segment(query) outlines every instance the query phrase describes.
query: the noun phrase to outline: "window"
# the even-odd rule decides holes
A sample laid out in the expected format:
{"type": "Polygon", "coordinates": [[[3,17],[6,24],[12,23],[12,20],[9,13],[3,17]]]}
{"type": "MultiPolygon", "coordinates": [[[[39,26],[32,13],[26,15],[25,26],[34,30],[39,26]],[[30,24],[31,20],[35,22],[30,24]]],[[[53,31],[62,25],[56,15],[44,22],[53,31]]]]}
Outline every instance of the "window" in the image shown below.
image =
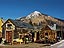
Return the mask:
{"type": "Polygon", "coordinates": [[[12,26],[12,24],[7,24],[8,27],[12,26]]]}
{"type": "Polygon", "coordinates": [[[12,24],[6,24],[7,29],[12,29],[12,24]]]}
{"type": "Polygon", "coordinates": [[[22,35],[20,35],[20,39],[22,39],[22,35]]]}
{"type": "Polygon", "coordinates": [[[46,33],[44,34],[48,36],[48,33],[46,33]]]}

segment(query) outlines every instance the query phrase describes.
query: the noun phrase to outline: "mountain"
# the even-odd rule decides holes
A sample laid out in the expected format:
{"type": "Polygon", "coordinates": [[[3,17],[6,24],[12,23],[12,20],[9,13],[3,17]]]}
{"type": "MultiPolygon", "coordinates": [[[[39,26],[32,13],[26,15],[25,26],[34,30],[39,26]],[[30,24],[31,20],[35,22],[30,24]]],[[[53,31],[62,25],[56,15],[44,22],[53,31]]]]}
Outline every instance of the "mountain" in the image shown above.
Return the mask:
{"type": "Polygon", "coordinates": [[[20,20],[24,22],[31,23],[34,25],[46,25],[44,24],[50,25],[57,24],[59,26],[64,26],[64,20],[63,20],[56,18],[55,18],[51,16],[46,15],[48,14],[44,14],[38,11],[35,11],[25,17],[20,18],[17,20],[20,20]]]}
{"type": "Polygon", "coordinates": [[[32,18],[36,17],[35,18],[42,15],[40,12],[36,11],[32,13],[27,16],[26,19],[32,18]]]}

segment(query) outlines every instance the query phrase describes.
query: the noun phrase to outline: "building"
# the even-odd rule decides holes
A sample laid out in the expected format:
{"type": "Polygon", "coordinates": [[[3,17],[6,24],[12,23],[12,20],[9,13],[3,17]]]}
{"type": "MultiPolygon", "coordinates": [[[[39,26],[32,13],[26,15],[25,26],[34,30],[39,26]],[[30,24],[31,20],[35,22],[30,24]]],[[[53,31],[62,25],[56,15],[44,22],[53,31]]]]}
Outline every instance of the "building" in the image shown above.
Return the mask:
{"type": "MultiPolygon", "coordinates": [[[[18,20],[16,20],[8,19],[2,26],[2,36],[6,41],[7,42],[12,44],[13,42],[13,41],[21,39],[20,40],[22,40],[23,38],[23,41],[25,37],[29,38],[30,33],[33,28],[30,24],[23,22],[22,22],[18,20]]],[[[21,41],[20,42],[21,45],[21,41]]]]}
{"type": "Polygon", "coordinates": [[[62,39],[64,39],[64,27],[56,24],[54,23],[53,25],[43,24],[39,26],[33,26],[29,23],[23,22],[19,20],[15,20],[9,19],[2,25],[2,36],[6,41],[7,42],[13,44],[14,42],[15,41],[20,42],[21,45],[21,41],[22,42],[26,42],[27,40],[33,42],[35,42],[39,40],[44,41],[50,42],[54,42],[58,41],[62,39]],[[25,40],[26,40],[26,41],[25,41],[25,40]]]}
{"type": "Polygon", "coordinates": [[[40,38],[41,39],[44,41],[52,42],[56,42],[57,34],[55,28],[53,29],[48,26],[45,26],[45,27],[41,29],[40,38]]]}
{"type": "MultiPolygon", "coordinates": [[[[40,29],[38,29],[38,31],[36,30],[35,35],[34,35],[36,39],[35,39],[35,42],[41,42],[42,41],[45,42],[45,41],[52,42],[52,41],[55,42],[56,41],[56,37],[57,37],[57,32],[56,32],[56,24],[55,23],[53,27],[50,26],[49,25],[43,25],[43,26],[40,26],[40,29]]],[[[39,28],[39,27],[38,28],[39,28]]]]}
{"type": "Polygon", "coordinates": [[[4,22],[2,18],[0,18],[0,39],[2,36],[2,26],[4,22]]]}
{"type": "Polygon", "coordinates": [[[35,34],[36,42],[46,41],[44,42],[48,41],[46,42],[53,42],[53,43],[61,40],[64,39],[64,27],[56,24],[55,24],[51,26],[49,25],[44,25],[39,28],[41,29],[37,29],[39,30],[35,32],[35,34]],[[39,40],[40,40],[41,41],[39,41],[39,40]]]}

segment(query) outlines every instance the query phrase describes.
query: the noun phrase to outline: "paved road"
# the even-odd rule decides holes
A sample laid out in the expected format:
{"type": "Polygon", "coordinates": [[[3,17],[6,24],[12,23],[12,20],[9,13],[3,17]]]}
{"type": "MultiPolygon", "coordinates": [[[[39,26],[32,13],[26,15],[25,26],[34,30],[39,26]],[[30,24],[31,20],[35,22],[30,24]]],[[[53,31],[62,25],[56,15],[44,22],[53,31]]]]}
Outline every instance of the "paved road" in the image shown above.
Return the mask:
{"type": "Polygon", "coordinates": [[[33,43],[29,43],[31,44],[27,44],[15,45],[0,45],[0,48],[50,48],[50,46],[46,46],[45,44],[41,44],[33,43]]]}

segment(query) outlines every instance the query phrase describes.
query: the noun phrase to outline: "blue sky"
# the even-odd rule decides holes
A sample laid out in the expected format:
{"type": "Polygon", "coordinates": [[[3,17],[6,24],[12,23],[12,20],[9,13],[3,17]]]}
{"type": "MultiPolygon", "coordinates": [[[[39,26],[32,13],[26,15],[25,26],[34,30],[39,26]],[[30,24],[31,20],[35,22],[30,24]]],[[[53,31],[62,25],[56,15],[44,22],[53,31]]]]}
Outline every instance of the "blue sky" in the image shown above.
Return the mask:
{"type": "Polygon", "coordinates": [[[5,19],[11,18],[12,19],[17,19],[15,18],[26,16],[32,12],[34,12],[36,10],[41,12],[42,13],[47,14],[54,17],[62,19],[64,19],[64,0],[0,0],[0,17],[3,17],[5,19]]]}

